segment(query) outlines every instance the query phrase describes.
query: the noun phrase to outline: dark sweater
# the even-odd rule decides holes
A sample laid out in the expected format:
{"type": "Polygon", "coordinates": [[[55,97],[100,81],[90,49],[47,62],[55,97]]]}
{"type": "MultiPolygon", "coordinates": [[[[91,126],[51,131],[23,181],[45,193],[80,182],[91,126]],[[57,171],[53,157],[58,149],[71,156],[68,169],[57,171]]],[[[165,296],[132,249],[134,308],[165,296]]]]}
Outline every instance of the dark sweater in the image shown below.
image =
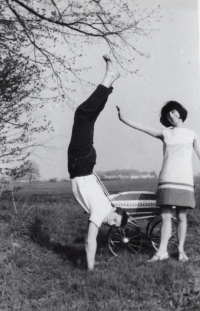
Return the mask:
{"type": "Polygon", "coordinates": [[[103,85],[99,85],[89,98],[76,109],[74,119],[74,123],[72,131],[72,135],[70,143],[68,149],[68,170],[71,178],[79,176],[85,176],[91,174],[96,163],[96,152],[93,146],[94,126],[98,116],[103,109],[109,96],[112,91],[113,87],[107,88],[103,85]]]}

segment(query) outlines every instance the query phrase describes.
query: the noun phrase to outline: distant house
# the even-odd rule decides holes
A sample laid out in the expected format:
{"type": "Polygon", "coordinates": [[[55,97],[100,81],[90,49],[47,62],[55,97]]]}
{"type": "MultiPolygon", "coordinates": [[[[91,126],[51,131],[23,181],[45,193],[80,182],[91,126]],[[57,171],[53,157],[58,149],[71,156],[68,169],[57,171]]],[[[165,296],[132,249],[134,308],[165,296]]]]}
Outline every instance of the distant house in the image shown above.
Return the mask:
{"type": "Polygon", "coordinates": [[[102,178],[102,180],[113,180],[120,179],[115,175],[103,175],[102,178]]]}
{"type": "Polygon", "coordinates": [[[119,175],[119,179],[130,179],[130,176],[128,175],[119,175]]]}
{"type": "Polygon", "coordinates": [[[130,179],[138,179],[139,177],[139,175],[132,175],[131,174],[130,179]]]}
{"type": "Polygon", "coordinates": [[[155,175],[153,175],[147,172],[141,172],[140,174],[140,178],[155,178],[155,175]]]}
{"type": "Polygon", "coordinates": [[[149,173],[149,178],[156,178],[158,176],[150,174],[149,173]]]}

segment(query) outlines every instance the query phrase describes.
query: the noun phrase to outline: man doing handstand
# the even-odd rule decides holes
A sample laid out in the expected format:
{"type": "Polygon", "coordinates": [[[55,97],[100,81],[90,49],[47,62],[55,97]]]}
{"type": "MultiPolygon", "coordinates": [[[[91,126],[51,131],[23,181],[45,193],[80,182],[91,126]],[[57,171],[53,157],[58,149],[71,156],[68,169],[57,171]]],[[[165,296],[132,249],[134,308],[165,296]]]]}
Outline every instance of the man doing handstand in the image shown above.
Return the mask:
{"type": "Polygon", "coordinates": [[[98,230],[102,223],[111,226],[124,226],[127,221],[127,216],[126,212],[119,208],[114,207],[105,194],[99,184],[96,176],[93,172],[94,165],[96,164],[96,152],[93,146],[94,126],[98,116],[103,109],[107,101],[108,97],[112,92],[113,88],[111,86],[115,80],[120,76],[117,68],[117,64],[106,54],[103,59],[106,61],[106,73],[102,82],[87,100],[78,107],[75,112],[74,121],[71,140],[68,149],[68,169],[70,176],[72,187],[72,191],[75,197],[80,204],[90,216],[88,225],[86,243],[86,252],[87,264],[89,271],[94,268],[97,245],[97,238],[98,230]]]}

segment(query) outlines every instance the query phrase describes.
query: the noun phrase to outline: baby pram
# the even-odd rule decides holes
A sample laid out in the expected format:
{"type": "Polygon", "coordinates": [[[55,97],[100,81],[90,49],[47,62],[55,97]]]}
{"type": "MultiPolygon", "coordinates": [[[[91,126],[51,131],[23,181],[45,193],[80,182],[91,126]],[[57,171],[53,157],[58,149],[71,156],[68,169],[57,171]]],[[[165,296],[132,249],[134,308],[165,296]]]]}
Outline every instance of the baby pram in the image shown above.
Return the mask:
{"type": "MultiPolygon", "coordinates": [[[[146,219],[146,236],[150,241],[154,249],[158,249],[160,242],[162,220],[161,217],[161,212],[159,206],[156,206],[156,193],[149,191],[134,191],[122,192],[115,194],[110,195],[98,176],[95,174],[97,178],[98,182],[101,186],[105,194],[109,199],[112,202],[113,206],[120,207],[125,210],[128,214],[129,218],[127,224],[123,228],[119,227],[111,227],[108,236],[108,246],[113,255],[118,256],[125,251],[128,251],[135,254],[140,252],[142,245],[142,237],[141,230],[138,224],[138,220],[146,219]]],[[[177,244],[177,238],[176,229],[177,221],[175,217],[172,217],[172,235],[169,242],[169,247],[176,246],[177,244]]]]}

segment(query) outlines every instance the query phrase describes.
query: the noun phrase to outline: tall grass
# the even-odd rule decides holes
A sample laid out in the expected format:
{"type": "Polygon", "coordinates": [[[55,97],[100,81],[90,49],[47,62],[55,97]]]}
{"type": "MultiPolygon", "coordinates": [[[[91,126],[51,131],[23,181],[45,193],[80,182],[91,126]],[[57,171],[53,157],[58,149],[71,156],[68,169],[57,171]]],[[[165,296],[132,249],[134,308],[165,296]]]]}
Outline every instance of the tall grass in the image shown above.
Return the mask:
{"type": "MultiPolygon", "coordinates": [[[[113,258],[109,251],[106,243],[107,239],[107,228],[102,229],[98,238],[97,264],[93,272],[87,272],[86,267],[84,244],[84,236],[87,218],[72,196],[69,183],[41,183],[30,189],[23,189],[14,194],[14,198],[16,205],[14,209],[12,197],[1,198],[0,217],[1,238],[0,259],[0,310],[4,311],[11,310],[30,311],[35,310],[40,311],[79,311],[98,311],[102,310],[109,311],[151,311],[186,310],[195,311],[200,309],[200,223],[200,184],[196,188],[197,208],[188,214],[188,232],[186,244],[186,251],[191,260],[187,263],[179,263],[174,256],[167,261],[154,264],[147,264],[146,262],[154,251],[146,239],[140,254],[135,255],[124,253],[121,258],[113,258]]],[[[135,181],[105,182],[106,186],[110,193],[129,190],[155,190],[157,181],[143,181],[135,181]]],[[[140,224],[143,231],[145,222],[140,224]]]]}

